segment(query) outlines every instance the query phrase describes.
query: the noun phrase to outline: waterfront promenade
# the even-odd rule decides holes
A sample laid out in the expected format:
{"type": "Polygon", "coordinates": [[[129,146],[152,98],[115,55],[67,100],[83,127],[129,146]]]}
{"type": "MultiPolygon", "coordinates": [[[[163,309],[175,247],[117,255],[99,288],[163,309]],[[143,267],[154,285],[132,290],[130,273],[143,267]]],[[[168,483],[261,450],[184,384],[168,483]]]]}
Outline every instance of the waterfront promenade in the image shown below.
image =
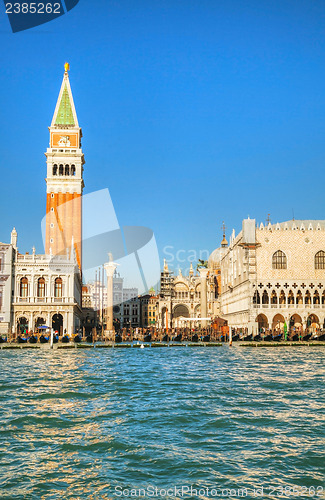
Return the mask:
{"type": "MultiPolygon", "coordinates": [[[[195,343],[191,342],[136,342],[126,343],[104,342],[99,342],[95,343],[63,343],[53,344],[52,349],[59,350],[88,349],[120,349],[127,348],[131,349],[144,348],[186,348],[207,347],[205,348],[221,347],[225,348],[229,345],[228,343],[204,342],[199,342],[195,343]]],[[[251,347],[272,348],[301,347],[305,346],[312,347],[325,347],[325,341],[300,341],[270,342],[263,341],[255,342],[237,342],[232,342],[232,347],[251,347]]],[[[0,344],[0,350],[31,350],[40,349],[47,350],[51,349],[50,344],[31,344],[7,343],[5,344],[0,344]]]]}

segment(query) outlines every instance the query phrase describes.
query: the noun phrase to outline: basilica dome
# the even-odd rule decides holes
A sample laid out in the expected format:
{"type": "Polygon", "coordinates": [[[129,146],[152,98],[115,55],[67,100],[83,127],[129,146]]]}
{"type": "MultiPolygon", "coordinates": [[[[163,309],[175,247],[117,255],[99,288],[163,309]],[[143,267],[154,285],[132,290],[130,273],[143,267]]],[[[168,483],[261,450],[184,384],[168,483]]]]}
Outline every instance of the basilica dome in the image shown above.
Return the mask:
{"type": "Polygon", "coordinates": [[[220,264],[222,255],[222,248],[216,248],[210,255],[208,261],[208,267],[211,269],[220,268],[220,264]]]}

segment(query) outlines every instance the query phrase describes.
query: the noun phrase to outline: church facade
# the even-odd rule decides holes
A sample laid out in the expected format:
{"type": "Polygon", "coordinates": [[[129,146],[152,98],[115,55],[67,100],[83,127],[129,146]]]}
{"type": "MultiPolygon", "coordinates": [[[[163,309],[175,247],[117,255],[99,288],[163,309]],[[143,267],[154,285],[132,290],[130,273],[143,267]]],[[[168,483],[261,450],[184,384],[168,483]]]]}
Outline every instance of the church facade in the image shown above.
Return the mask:
{"type": "Polygon", "coordinates": [[[160,328],[171,328],[189,326],[207,326],[208,322],[206,318],[211,319],[219,316],[220,310],[219,289],[220,291],[220,268],[218,259],[212,260],[208,262],[208,267],[200,269],[198,274],[195,274],[192,263],[188,276],[183,276],[181,270],[176,277],[169,269],[166,261],[163,270],[161,274],[159,299],[157,302],[157,320],[156,325],[160,328]]]}

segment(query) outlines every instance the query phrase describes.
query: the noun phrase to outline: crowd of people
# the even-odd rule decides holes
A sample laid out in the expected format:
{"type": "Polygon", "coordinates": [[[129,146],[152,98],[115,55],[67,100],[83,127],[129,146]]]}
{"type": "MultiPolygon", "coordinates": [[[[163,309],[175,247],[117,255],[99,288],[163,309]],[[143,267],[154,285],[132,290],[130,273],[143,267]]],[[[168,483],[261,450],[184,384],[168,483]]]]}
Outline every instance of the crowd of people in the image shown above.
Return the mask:
{"type": "MultiPolygon", "coordinates": [[[[208,342],[263,341],[305,341],[312,340],[325,341],[325,331],[314,332],[310,331],[291,330],[287,332],[262,328],[255,334],[249,333],[247,329],[239,329],[224,327],[220,331],[210,326],[206,328],[191,328],[155,329],[154,327],[146,328],[124,328],[116,332],[108,340],[102,330],[97,331],[95,327],[90,331],[76,329],[73,335],[69,336],[65,329],[63,332],[53,331],[53,343],[86,342],[90,343],[110,340],[117,343],[126,342],[208,342]]],[[[51,341],[51,334],[50,330],[34,332],[25,330],[9,338],[5,336],[0,336],[0,343],[10,342],[23,344],[28,343],[34,344],[39,343],[43,344],[51,341]]]]}

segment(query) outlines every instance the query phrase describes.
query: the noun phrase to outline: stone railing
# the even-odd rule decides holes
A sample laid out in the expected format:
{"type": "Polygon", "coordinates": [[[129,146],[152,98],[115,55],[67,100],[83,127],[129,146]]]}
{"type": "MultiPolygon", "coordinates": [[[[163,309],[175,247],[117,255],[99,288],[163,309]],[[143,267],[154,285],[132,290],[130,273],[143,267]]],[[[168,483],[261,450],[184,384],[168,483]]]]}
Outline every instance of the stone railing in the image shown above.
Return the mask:
{"type": "Polygon", "coordinates": [[[68,303],[73,302],[75,301],[73,297],[16,297],[15,303],[35,304],[40,303],[50,304],[57,303],[68,303]]]}
{"type": "Polygon", "coordinates": [[[253,304],[253,308],[257,309],[262,308],[266,308],[285,309],[304,309],[304,308],[308,309],[319,308],[324,308],[325,310],[325,303],[323,304],[253,304]]]}

